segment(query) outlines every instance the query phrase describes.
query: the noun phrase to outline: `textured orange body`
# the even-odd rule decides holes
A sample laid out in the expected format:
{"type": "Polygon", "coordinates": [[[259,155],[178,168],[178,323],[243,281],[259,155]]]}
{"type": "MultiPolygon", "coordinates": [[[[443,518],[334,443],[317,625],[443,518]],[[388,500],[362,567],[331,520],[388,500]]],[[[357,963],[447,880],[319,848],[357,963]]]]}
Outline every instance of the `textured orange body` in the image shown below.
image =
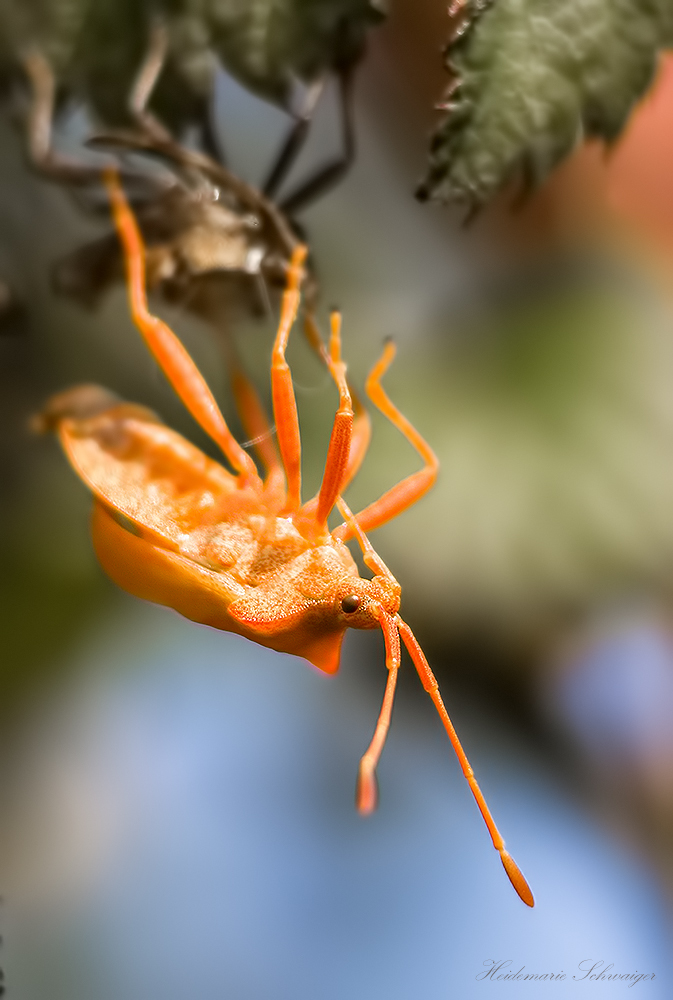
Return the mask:
{"type": "MultiPolygon", "coordinates": [[[[53,399],[44,417],[56,427],[69,460],[96,498],[93,513],[93,540],[101,564],[114,581],[132,594],[173,608],[194,621],[240,634],[280,651],[301,655],[329,674],[338,669],[341,640],[350,622],[340,607],[341,600],[359,588],[360,577],[347,545],[328,533],[318,542],[302,536],[290,517],[279,515],[282,496],[237,487],[237,478],[162,423],[151,412],[130,404],[112,404],[108,394],[93,387],[80,387],[53,399]]],[[[365,627],[376,628],[376,622],[364,621],[365,627]]]]}
{"type": "Polygon", "coordinates": [[[361,812],[372,812],[377,802],[376,768],[389,727],[403,642],[440,716],[508,876],[522,900],[532,907],[533,897],[525,879],[504,846],[440,696],[437,682],[412,631],[399,615],[401,588],[363,533],[385,523],[418,500],[434,484],[438,463],[430,447],[388,399],[379,382],[395,354],[390,342],[367,380],[367,394],[423,457],[424,465],[354,517],[340,496],[361,465],[369,440],[369,420],[350,390],[341,356],[340,317],[333,313],[329,347],[324,347],[309,315],[306,332],[323,357],[340,395],[319,494],[304,504],[301,499],[301,446],[294,390],[284,351],[298,308],[305,248],[299,246],[292,256],[271,366],[272,396],[278,448],[254,388],[240,371],[233,371],[233,389],[244,427],[252,439],[265,475],[232,436],[204,380],[175,334],[147,309],[143,249],[138,230],[114,173],[107,173],[106,180],[126,258],[131,310],[148,346],[190,412],[222,450],[234,473],[212,460],[142,407],[120,402],[104,389],[84,385],[52,398],[43,415],[42,426],[56,430],[70,462],[94,495],[93,536],[98,557],[111,578],[134,595],[169,606],[192,620],[244,636],[273,649],[302,656],[327,673],[336,672],[345,629],[382,629],[389,677],[373,740],[360,763],[356,802],[361,812]],[[345,542],[356,536],[373,578],[362,578],[345,542]],[[330,532],[327,520],[336,504],[346,521],[330,532]]]}

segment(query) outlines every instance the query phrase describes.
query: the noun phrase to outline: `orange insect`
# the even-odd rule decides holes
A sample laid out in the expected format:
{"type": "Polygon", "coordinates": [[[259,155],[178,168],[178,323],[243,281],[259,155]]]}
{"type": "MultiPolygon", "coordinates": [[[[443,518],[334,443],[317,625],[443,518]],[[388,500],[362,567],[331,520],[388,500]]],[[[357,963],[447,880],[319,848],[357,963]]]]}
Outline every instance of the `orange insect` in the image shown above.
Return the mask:
{"type": "Polygon", "coordinates": [[[517,893],[528,906],[535,905],[529,886],[503,843],[441,698],[436,680],[412,631],[399,615],[401,588],[364,534],[392,519],[424,495],[436,480],[438,462],[430,447],[390,401],[380,383],[396,352],[389,342],[366,382],[367,395],[422,456],[424,465],[354,517],[341,496],[362,462],[369,440],[369,421],[359,406],[353,406],[341,353],[340,315],[332,313],[329,348],[321,351],[340,395],[318,496],[301,504],[301,442],[292,379],[284,354],[298,309],[305,248],[300,245],[292,256],[272,358],[271,383],[278,449],[255,389],[240,371],[234,374],[233,387],[243,426],[252,439],[265,474],[262,479],[252,458],[234,439],[206,383],[178,338],[146,305],[143,242],[114,170],[105,173],[117,228],[124,247],[132,315],[149,348],[192,416],[219,446],[235,472],[230,472],[162,423],[146,408],[120,402],[105,390],[91,386],[77,387],[51,399],[41,424],[56,430],[70,462],[94,495],[93,540],[101,564],[115,582],[134,595],[172,607],[194,621],[239,634],[273,649],[303,656],[327,673],[337,672],[343,636],[348,628],[383,630],[388,676],[383,703],[371,743],[360,763],[355,803],[362,814],[375,810],[377,799],[376,769],[389,726],[403,642],[441,718],[502,863],[517,893]],[[345,542],[356,537],[373,578],[362,578],[345,542]],[[346,521],[330,532],[326,521],[336,504],[346,521]]]}

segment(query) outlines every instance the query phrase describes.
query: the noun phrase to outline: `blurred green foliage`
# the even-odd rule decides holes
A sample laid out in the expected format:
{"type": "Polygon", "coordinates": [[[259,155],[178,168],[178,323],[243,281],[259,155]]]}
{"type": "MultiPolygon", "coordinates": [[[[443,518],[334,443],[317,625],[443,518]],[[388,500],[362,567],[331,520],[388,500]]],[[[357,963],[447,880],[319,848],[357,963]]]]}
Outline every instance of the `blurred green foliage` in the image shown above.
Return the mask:
{"type": "Polygon", "coordinates": [[[169,43],[166,62],[151,99],[151,106],[169,126],[177,130],[202,115],[212,95],[213,81],[218,58],[242,83],[263,98],[288,106],[295,83],[312,83],[331,71],[347,68],[361,56],[367,30],[382,19],[380,0],[0,0],[0,78],[9,79],[14,75],[22,54],[36,46],[52,65],[63,98],[74,94],[87,100],[106,123],[117,124],[127,119],[129,93],[150,46],[150,30],[157,22],[165,26],[169,43]]]}
{"type": "MultiPolygon", "coordinates": [[[[440,479],[434,490],[398,522],[377,532],[376,542],[405,585],[404,604],[410,620],[423,623],[422,633],[442,639],[473,633],[511,647],[512,640],[538,638],[573,618],[631,591],[666,593],[673,585],[673,465],[673,411],[670,388],[673,377],[673,342],[668,306],[645,275],[625,264],[588,257],[551,258],[474,301],[438,331],[437,345],[416,362],[407,363],[403,380],[392,370],[387,382],[392,396],[430,440],[440,459],[440,479]]],[[[374,452],[358,479],[358,486],[385,479],[374,452]]]]}
{"type": "Polygon", "coordinates": [[[598,137],[610,142],[617,138],[632,108],[653,79],[659,50],[673,43],[673,4],[666,0],[496,0],[468,0],[460,9],[446,53],[447,66],[451,74],[446,116],[432,139],[429,171],[418,196],[463,204],[472,211],[482,205],[506,182],[519,173],[527,187],[541,183],[553,167],[585,137],[598,137]]]}

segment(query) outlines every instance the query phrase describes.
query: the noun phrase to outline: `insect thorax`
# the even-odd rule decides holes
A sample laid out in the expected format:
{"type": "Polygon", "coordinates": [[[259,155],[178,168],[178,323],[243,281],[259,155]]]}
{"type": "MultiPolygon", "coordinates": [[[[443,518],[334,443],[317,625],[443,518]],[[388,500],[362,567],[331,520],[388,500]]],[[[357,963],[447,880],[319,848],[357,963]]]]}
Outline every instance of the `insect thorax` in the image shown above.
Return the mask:
{"type": "Polygon", "coordinates": [[[182,554],[198,563],[220,572],[226,572],[238,584],[246,588],[268,585],[281,576],[289,590],[296,588],[307,597],[318,599],[340,579],[346,576],[358,576],[357,568],[347,547],[343,543],[328,536],[323,544],[316,545],[302,536],[290,518],[258,514],[228,519],[197,527],[185,537],[180,547],[182,554]]]}

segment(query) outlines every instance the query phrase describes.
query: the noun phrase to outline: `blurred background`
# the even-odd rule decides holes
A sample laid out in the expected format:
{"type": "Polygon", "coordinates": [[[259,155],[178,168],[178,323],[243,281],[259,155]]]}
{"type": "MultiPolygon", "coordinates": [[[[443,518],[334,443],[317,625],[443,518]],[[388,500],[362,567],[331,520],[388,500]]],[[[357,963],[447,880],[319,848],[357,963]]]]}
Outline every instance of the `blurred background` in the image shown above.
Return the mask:
{"type": "MultiPolygon", "coordinates": [[[[0,957],[8,996],[26,1000],[213,997],[258,1000],[480,996],[488,984],[475,978],[495,959],[534,973],[567,973],[553,988],[565,996],[581,991],[579,962],[613,963],[615,973],[656,973],[638,988],[657,998],[670,996],[671,903],[673,899],[673,359],[673,62],[662,57],[657,80],[609,155],[597,144],[583,145],[522,205],[506,190],[467,227],[458,209],[423,205],[413,199],[445,77],[439,51],[446,33],[444,4],[396,1],[385,24],[371,32],[355,86],[356,161],[342,184],[298,216],[310,239],[320,287],[320,315],[336,303],[344,312],[344,350],[355,385],[361,386],[387,335],[399,346],[385,389],[440,455],[441,475],[434,492],[371,539],[403,586],[403,609],[438,676],[447,705],[500,828],[536,894],[531,912],[512,893],[430,702],[406,662],[380,773],[381,808],[363,821],[352,805],[356,766],[370,739],[385,683],[383,643],[376,635],[347,635],[340,674],[330,679],[300,660],[197,625],[119,592],[97,566],[88,534],[89,497],[52,438],[33,435],[28,423],[50,395],[78,382],[96,382],[158,411],[167,423],[208,449],[151,361],[128,317],[124,290],[115,286],[92,311],[51,291],[55,263],[110,228],[67,192],[30,171],[11,104],[0,119],[0,275],[8,294],[0,334],[1,691],[0,957]]],[[[233,171],[255,184],[265,176],[288,126],[288,117],[220,72],[216,80],[215,117],[233,171]]],[[[307,495],[319,485],[336,400],[334,388],[301,337],[289,351],[299,403],[307,495]]],[[[373,446],[347,500],[357,510],[419,465],[413,450],[375,413],[373,446]]],[[[155,300],[204,372],[235,427],[219,337],[181,308],[155,300]]],[[[239,318],[231,329],[247,368],[266,397],[274,317],[239,318]]],[[[293,179],[338,151],[338,101],[334,81],[323,96],[293,179]]],[[[91,126],[85,109],[75,107],[63,117],[56,141],[73,151],[91,126]]],[[[526,995],[546,997],[549,984],[535,983],[526,995]]]]}

